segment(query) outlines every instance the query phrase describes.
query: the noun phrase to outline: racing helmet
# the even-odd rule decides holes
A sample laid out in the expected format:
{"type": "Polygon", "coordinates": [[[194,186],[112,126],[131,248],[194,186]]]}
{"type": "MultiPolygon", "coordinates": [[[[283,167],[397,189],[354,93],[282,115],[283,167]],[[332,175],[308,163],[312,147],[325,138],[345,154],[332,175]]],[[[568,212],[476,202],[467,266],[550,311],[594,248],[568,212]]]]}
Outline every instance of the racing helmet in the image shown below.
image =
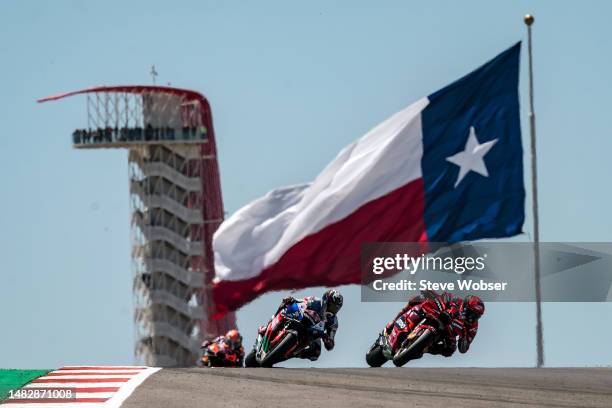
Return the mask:
{"type": "Polygon", "coordinates": [[[465,297],[463,301],[462,310],[466,318],[470,320],[477,320],[484,314],[485,310],[484,302],[482,301],[480,297],[473,295],[465,297]]]}
{"type": "Polygon", "coordinates": [[[233,344],[239,347],[242,343],[242,337],[239,332],[235,329],[232,329],[227,332],[225,337],[233,344]]]}
{"type": "Polygon", "coordinates": [[[329,289],[324,292],[322,298],[323,302],[326,308],[326,311],[336,315],[341,308],[343,304],[343,297],[338,290],[329,289]]]}

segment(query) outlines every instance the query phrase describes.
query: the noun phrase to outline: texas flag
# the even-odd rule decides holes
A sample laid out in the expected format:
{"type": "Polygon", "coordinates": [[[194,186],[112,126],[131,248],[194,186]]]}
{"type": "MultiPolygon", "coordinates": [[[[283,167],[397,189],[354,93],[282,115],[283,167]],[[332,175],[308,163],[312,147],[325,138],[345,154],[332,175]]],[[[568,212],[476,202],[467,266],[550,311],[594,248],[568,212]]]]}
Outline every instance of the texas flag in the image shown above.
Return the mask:
{"type": "Polygon", "coordinates": [[[362,243],[379,242],[453,242],[513,236],[521,232],[524,219],[524,191],[518,90],[520,42],[478,69],[448,86],[416,102],[390,117],[341,151],[313,182],[277,189],[245,206],[225,221],[214,235],[215,275],[213,293],[218,313],[236,309],[265,292],[314,286],[334,286],[360,282],[360,248],[362,243]]]}

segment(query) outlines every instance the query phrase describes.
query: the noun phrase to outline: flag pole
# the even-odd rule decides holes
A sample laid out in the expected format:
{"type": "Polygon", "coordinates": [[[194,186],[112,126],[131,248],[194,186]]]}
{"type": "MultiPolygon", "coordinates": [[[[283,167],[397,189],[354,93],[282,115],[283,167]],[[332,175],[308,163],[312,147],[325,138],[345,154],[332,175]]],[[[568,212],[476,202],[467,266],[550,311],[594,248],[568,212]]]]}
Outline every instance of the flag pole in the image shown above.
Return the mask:
{"type": "Polygon", "coordinates": [[[532,184],[533,231],[534,245],[534,269],[535,291],[536,313],[536,335],[537,367],[543,367],[544,361],[543,334],[541,304],[540,259],[539,217],[538,208],[537,177],[536,135],[534,105],[533,74],[532,41],[532,26],[534,22],[534,15],[527,14],[524,18],[524,22],[527,26],[528,42],[528,61],[529,83],[529,114],[531,145],[531,162],[532,184]]]}

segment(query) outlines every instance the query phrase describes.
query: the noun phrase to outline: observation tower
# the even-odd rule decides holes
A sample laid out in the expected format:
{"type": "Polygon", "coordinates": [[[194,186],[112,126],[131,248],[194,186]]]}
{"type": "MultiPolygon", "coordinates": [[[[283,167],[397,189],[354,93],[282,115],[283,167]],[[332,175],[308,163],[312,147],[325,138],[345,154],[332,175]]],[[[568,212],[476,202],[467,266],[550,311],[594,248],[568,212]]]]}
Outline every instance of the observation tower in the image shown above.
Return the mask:
{"type": "Polygon", "coordinates": [[[153,366],[193,366],[198,358],[200,342],[205,338],[221,334],[235,326],[235,317],[232,313],[219,320],[210,319],[214,312],[211,290],[214,268],[212,237],[224,217],[214,130],[210,105],[204,96],[194,91],[162,86],[102,86],[44,98],[38,102],[52,101],[81,94],[86,98],[86,120],[72,134],[73,147],[79,149],[128,148],[132,243],[132,267],[136,336],[135,353],[138,363],[153,366]]]}

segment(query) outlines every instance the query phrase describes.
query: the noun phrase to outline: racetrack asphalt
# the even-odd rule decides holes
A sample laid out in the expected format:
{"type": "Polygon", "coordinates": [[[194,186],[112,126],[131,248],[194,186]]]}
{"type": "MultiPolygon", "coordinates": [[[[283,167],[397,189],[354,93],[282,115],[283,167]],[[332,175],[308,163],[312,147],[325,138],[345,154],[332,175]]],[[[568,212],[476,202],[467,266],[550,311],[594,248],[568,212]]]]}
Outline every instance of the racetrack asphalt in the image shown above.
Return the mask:
{"type": "Polygon", "coordinates": [[[612,368],[547,368],[541,369],[519,368],[326,368],[319,369],[259,368],[228,369],[218,368],[175,368],[161,370],[149,377],[121,406],[128,408],[145,407],[203,407],[207,408],[226,407],[256,407],[325,406],[337,408],[352,407],[538,407],[612,407],[612,368]]]}

